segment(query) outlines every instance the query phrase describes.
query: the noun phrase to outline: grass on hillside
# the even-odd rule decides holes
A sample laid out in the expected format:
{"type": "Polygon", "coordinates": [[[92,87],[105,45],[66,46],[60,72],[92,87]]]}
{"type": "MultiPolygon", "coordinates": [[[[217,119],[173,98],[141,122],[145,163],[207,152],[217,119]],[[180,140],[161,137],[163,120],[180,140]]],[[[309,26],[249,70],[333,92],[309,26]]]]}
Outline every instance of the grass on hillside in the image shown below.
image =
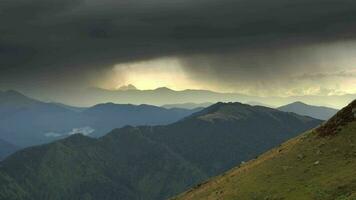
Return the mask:
{"type": "Polygon", "coordinates": [[[229,171],[222,175],[214,178],[208,182],[201,184],[189,191],[173,199],[196,200],[200,199],[211,200],[273,200],[356,200],[356,122],[352,122],[342,128],[336,135],[332,136],[320,137],[313,131],[309,132],[289,141],[274,149],[264,154],[258,158],[229,171]]]}

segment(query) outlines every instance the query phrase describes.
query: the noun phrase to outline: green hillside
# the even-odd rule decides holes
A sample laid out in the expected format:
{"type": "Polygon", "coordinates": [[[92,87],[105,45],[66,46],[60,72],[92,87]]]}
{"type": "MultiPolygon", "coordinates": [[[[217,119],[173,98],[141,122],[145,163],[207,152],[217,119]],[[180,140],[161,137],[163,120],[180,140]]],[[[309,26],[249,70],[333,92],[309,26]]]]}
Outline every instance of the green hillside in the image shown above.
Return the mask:
{"type": "Polygon", "coordinates": [[[78,134],[54,143],[30,148],[17,152],[0,163],[0,200],[76,200],[80,199],[121,200],[155,200],[166,199],[182,192],[194,185],[220,173],[245,160],[251,159],[257,155],[294,136],[300,131],[309,129],[321,123],[321,121],[264,107],[255,107],[238,103],[219,103],[171,125],[159,126],[126,127],[114,130],[102,138],[94,139],[78,134]]]}
{"type": "Polygon", "coordinates": [[[215,176],[235,166],[240,162],[249,160],[285,141],[296,136],[301,132],[315,127],[323,121],[311,118],[283,112],[270,108],[258,106],[251,106],[239,103],[217,103],[185,119],[173,124],[167,126],[145,127],[139,128],[143,133],[154,140],[167,145],[174,151],[180,154],[204,172],[208,176],[215,176]]]}
{"type": "Polygon", "coordinates": [[[289,200],[315,200],[356,200],[356,100],[322,126],[316,129],[291,140],[251,161],[243,164],[223,174],[197,186],[189,191],[173,199],[176,200],[195,200],[204,199],[249,200],[257,199],[280,200],[284,199],[289,200]]]}
{"type": "Polygon", "coordinates": [[[171,194],[177,193],[187,186],[199,180],[202,175],[177,155],[160,145],[135,132],[128,132],[127,134],[111,135],[99,141],[80,135],[75,135],[65,140],[48,145],[37,147],[17,153],[5,161],[1,167],[1,171],[6,173],[0,180],[0,199],[49,199],[53,200],[68,199],[143,199],[165,199],[171,194]]]}

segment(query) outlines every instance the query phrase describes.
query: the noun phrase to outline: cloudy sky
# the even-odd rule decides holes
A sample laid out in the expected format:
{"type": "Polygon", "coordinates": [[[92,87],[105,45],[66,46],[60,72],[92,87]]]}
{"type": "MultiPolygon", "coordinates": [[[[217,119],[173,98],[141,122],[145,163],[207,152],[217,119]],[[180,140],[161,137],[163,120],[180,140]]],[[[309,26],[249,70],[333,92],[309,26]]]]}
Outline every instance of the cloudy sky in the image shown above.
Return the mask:
{"type": "Polygon", "coordinates": [[[338,95],[356,92],[356,1],[350,0],[168,0],[0,0],[0,89],[16,89],[35,96],[40,94],[48,97],[57,92],[92,87],[115,89],[126,84],[133,84],[140,89],[150,89],[166,86],[176,90],[189,89],[207,89],[226,92],[235,92],[263,96],[324,95],[338,95]]]}

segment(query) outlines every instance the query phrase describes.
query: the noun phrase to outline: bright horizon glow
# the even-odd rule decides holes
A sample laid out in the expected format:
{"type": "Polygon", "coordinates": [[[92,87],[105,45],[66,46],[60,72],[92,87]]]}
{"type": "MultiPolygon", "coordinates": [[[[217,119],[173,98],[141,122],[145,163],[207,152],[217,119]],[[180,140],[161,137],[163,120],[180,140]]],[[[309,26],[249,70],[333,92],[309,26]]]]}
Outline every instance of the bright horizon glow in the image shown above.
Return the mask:
{"type": "Polygon", "coordinates": [[[281,63],[276,63],[276,73],[271,70],[263,70],[265,69],[274,69],[267,63],[265,68],[260,66],[260,62],[264,61],[265,56],[260,57],[256,56],[257,64],[247,62],[236,54],[226,54],[224,58],[206,55],[187,57],[164,57],[148,60],[117,64],[107,71],[107,75],[99,79],[95,78],[94,86],[111,90],[116,90],[122,86],[131,84],[141,90],[151,90],[162,87],[167,87],[174,90],[199,89],[223,92],[239,93],[248,95],[265,97],[272,96],[281,97],[315,95],[320,96],[325,96],[351,94],[356,93],[356,58],[353,56],[356,52],[356,42],[353,41],[325,44],[311,45],[306,47],[293,49],[290,50],[289,54],[295,55],[302,54],[281,63]],[[250,70],[249,66],[253,67],[256,64],[261,70],[250,70]],[[305,54],[305,60],[296,59],[305,54]],[[285,68],[281,66],[289,65],[285,68]]]}
{"type": "Polygon", "coordinates": [[[133,63],[128,63],[115,65],[113,70],[117,74],[122,78],[116,87],[117,89],[125,85],[131,84],[141,90],[146,90],[155,89],[161,87],[167,87],[178,90],[188,86],[192,83],[188,79],[186,74],[182,70],[180,66],[179,60],[174,58],[165,58],[163,59],[158,59],[146,61],[137,62],[133,63]]]}
{"type": "Polygon", "coordinates": [[[112,90],[116,90],[123,86],[130,85],[128,84],[134,85],[137,89],[142,90],[151,90],[156,89],[162,87],[167,87],[174,90],[197,89],[209,89],[213,90],[215,88],[207,88],[193,80],[183,69],[181,64],[178,58],[169,57],[165,58],[162,58],[145,61],[134,62],[130,63],[124,63],[115,65],[109,73],[108,78],[98,85],[103,88],[112,90]]]}

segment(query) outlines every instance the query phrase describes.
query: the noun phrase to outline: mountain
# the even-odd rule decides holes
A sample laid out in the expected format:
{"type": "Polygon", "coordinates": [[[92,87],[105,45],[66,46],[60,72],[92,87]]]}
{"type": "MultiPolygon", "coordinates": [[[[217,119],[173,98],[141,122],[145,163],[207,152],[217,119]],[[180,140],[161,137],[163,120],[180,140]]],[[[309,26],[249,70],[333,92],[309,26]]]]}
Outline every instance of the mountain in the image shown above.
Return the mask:
{"type": "Polygon", "coordinates": [[[134,105],[102,104],[87,108],[79,108],[56,103],[46,103],[27,97],[22,94],[15,91],[7,91],[5,92],[0,92],[0,138],[5,140],[20,147],[24,147],[46,143],[63,138],[78,132],[95,137],[99,137],[113,129],[129,125],[159,125],[168,124],[179,120],[199,110],[200,109],[167,109],[155,106],[141,105],[138,106],[134,105]]]}
{"type": "Polygon", "coordinates": [[[0,139],[0,160],[2,160],[9,155],[13,153],[17,150],[19,150],[17,149],[19,148],[14,145],[10,144],[10,143],[0,139]]]}
{"type": "Polygon", "coordinates": [[[119,90],[125,91],[130,90],[137,90],[137,89],[134,85],[130,84],[129,85],[125,85],[120,87],[120,88],[117,89],[119,90]]]}
{"type": "Polygon", "coordinates": [[[168,148],[153,141],[138,132],[139,131],[130,131],[118,134],[114,132],[98,140],[76,134],[66,139],[47,145],[32,148],[18,152],[1,163],[0,171],[0,199],[17,199],[36,200],[49,199],[53,200],[60,199],[92,199],[111,200],[118,199],[123,200],[146,199],[165,199],[170,195],[178,192],[199,180],[203,175],[178,155],[172,152],[168,148]]]}
{"type": "Polygon", "coordinates": [[[170,109],[171,108],[181,108],[188,109],[205,108],[210,106],[214,103],[207,102],[205,103],[190,103],[174,104],[167,104],[162,106],[162,107],[170,109]]]}
{"type": "Polygon", "coordinates": [[[0,163],[0,199],[35,200],[50,199],[100,199],[105,200],[124,199],[133,200],[137,199],[154,200],[166,199],[185,190],[193,185],[230,168],[244,160],[248,160],[282,142],[294,136],[299,132],[309,129],[321,123],[321,121],[306,117],[258,106],[254,107],[238,103],[218,103],[170,125],[132,127],[128,126],[114,130],[105,136],[96,139],[77,134],[53,143],[25,149],[17,152],[0,163]]]}
{"type": "Polygon", "coordinates": [[[298,114],[301,115],[309,116],[318,119],[327,120],[329,119],[338,112],[338,110],[332,108],[320,106],[314,106],[306,104],[302,102],[296,102],[283,106],[279,107],[278,109],[282,111],[289,112],[293,112],[298,114]]]}
{"type": "Polygon", "coordinates": [[[119,128],[128,125],[136,126],[139,125],[160,125],[169,124],[173,122],[177,121],[191,114],[201,110],[201,108],[191,109],[184,109],[176,108],[168,109],[155,106],[147,105],[116,104],[110,103],[100,104],[87,109],[81,113],[86,122],[95,130],[94,135],[97,136],[101,136],[115,128],[119,128]]]}
{"type": "Polygon", "coordinates": [[[146,128],[142,127],[141,131],[155,140],[165,144],[202,170],[209,176],[214,176],[234,166],[238,163],[252,158],[286,140],[295,136],[300,132],[307,130],[316,126],[322,122],[309,117],[303,117],[293,113],[287,113],[266,107],[254,106],[238,103],[217,103],[178,122],[167,126],[148,127],[146,128]]]}
{"type": "Polygon", "coordinates": [[[245,103],[253,106],[262,106],[266,107],[275,108],[273,106],[259,102],[255,101],[250,101],[245,103]]]}
{"type": "Polygon", "coordinates": [[[70,110],[77,112],[79,112],[83,111],[87,109],[87,107],[78,107],[67,105],[60,103],[54,102],[52,103],[56,105],[64,108],[70,110]]]}
{"type": "Polygon", "coordinates": [[[188,103],[199,104],[207,102],[241,102],[254,105],[261,105],[269,107],[278,107],[287,104],[291,102],[300,101],[313,105],[318,105],[339,108],[341,108],[351,101],[356,98],[356,94],[335,95],[323,96],[314,95],[292,96],[287,97],[269,96],[266,97],[249,95],[231,92],[218,92],[206,90],[193,89],[179,90],[175,90],[165,87],[155,89],[145,90],[134,89],[133,87],[129,86],[128,87],[120,88],[116,90],[110,90],[98,88],[89,88],[74,92],[67,95],[53,96],[48,99],[53,99],[69,105],[76,105],[82,107],[89,107],[101,103],[112,102],[118,104],[146,104],[160,106],[168,104],[184,104],[188,103]]]}
{"type": "Polygon", "coordinates": [[[42,102],[25,96],[15,91],[8,91],[4,92],[0,92],[0,130],[1,134],[0,138],[5,140],[20,147],[48,142],[50,140],[44,134],[53,130],[62,130],[68,128],[62,125],[65,124],[74,126],[76,119],[77,121],[76,113],[61,106],[55,104],[42,102]]]}
{"type": "Polygon", "coordinates": [[[339,112],[326,123],[318,128],[303,134],[258,157],[208,181],[200,184],[189,191],[173,199],[178,200],[220,199],[222,200],[239,199],[243,200],[254,199],[283,199],[294,200],[301,199],[310,200],[314,199],[333,200],[351,200],[356,199],[356,100],[350,104],[339,112]]]}
{"type": "Polygon", "coordinates": [[[91,105],[96,104],[99,102],[112,102],[122,104],[132,103],[133,104],[147,104],[160,106],[168,104],[185,104],[188,102],[200,104],[205,102],[234,101],[244,101],[248,96],[232,93],[223,93],[215,92],[207,90],[184,90],[178,91],[165,87],[161,87],[156,89],[150,90],[137,90],[139,89],[131,90],[122,89],[114,90],[108,90],[97,88],[91,88],[82,92],[84,98],[86,99],[82,101],[87,105],[91,105]]]}
{"type": "Polygon", "coordinates": [[[0,91],[0,104],[2,107],[5,106],[16,106],[20,107],[37,104],[38,103],[36,100],[29,98],[18,92],[13,90],[9,90],[5,92],[0,91]]]}

